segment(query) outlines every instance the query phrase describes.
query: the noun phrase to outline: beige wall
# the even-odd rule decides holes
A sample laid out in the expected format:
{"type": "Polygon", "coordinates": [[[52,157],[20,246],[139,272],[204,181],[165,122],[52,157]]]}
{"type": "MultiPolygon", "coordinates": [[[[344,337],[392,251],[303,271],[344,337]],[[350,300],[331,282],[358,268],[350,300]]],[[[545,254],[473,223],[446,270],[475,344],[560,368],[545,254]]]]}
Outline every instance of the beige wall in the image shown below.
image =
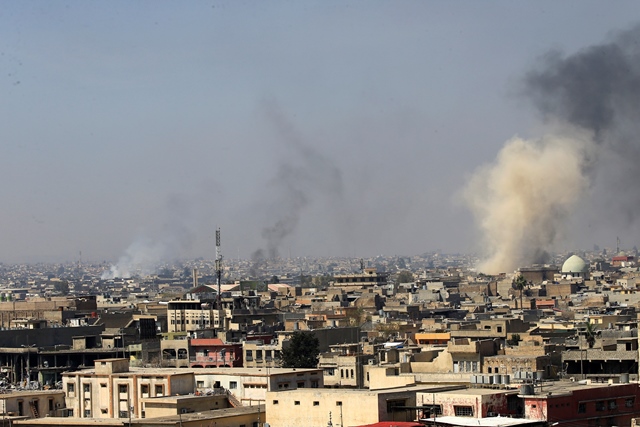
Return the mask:
{"type": "Polygon", "coordinates": [[[101,374],[77,372],[63,374],[63,390],[67,393],[66,400],[66,406],[73,410],[73,415],[77,417],[108,418],[119,418],[122,412],[127,412],[123,417],[128,417],[128,406],[134,406],[133,415],[140,418],[142,408],[140,399],[146,397],[166,396],[172,394],[186,394],[194,392],[195,384],[192,372],[180,373],[169,373],[156,370],[147,372],[131,373],[101,374]]]}
{"type": "Polygon", "coordinates": [[[266,403],[267,422],[274,427],[326,426],[329,420],[330,411],[333,425],[353,426],[370,424],[388,420],[403,421],[411,421],[414,415],[406,411],[392,413],[388,411],[388,402],[394,402],[406,406],[415,406],[415,390],[411,391],[402,390],[391,393],[380,393],[372,391],[358,390],[326,389],[322,390],[295,390],[283,392],[268,392],[266,403]]]}
{"type": "Polygon", "coordinates": [[[0,402],[0,406],[3,410],[2,412],[7,415],[24,416],[31,418],[41,418],[59,415],[59,410],[65,407],[65,395],[63,391],[59,390],[51,390],[49,391],[34,391],[7,393],[2,395],[0,402]]]}

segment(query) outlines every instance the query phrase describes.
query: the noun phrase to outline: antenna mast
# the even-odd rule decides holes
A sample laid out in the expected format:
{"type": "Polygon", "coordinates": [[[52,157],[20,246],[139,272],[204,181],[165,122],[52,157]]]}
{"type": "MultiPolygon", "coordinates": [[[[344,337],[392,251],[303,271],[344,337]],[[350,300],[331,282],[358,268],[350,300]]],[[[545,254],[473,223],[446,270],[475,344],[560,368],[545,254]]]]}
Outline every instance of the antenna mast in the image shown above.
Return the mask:
{"type": "Polygon", "coordinates": [[[217,309],[220,309],[221,295],[221,287],[222,265],[221,243],[220,232],[220,228],[217,228],[216,233],[216,251],[215,268],[216,274],[217,292],[218,290],[217,299],[217,309]]]}

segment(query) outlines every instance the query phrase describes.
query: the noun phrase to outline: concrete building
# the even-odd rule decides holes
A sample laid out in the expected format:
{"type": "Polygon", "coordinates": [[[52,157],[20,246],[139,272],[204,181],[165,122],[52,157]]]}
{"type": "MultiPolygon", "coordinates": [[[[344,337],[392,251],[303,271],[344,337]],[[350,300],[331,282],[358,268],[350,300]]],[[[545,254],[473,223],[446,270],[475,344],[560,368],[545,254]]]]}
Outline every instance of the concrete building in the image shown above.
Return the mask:
{"type": "Polygon", "coordinates": [[[352,426],[376,423],[382,421],[414,421],[416,417],[416,396],[418,392],[435,393],[449,390],[453,387],[419,387],[415,386],[380,390],[304,389],[268,392],[266,398],[266,420],[271,427],[326,426],[331,416],[333,425],[352,426]]]}
{"type": "Polygon", "coordinates": [[[323,370],[324,382],[325,387],[351,387],[355,388],[368,387],[368,376],[366,373],[369,367],[377,362],[376,357],[372,354],[364,354],[359,343],[353,343],[351,344],[339,344],[330,346],[331,351],[320,354],[319,359],[318,368],[323,370]]]}
{"type": "Polygon", "coordinates": [[[39,418],[60,416],[64,416],[65,400],[65,393],[61,390],[28,390],[26,391],[16,391],[3,394],[0,400],[2,411],[4,417],[16,417],[39,418]]]}
{"type": "Polygon", "coordinates": [[[497,417],[509,417],[522,416],[524,412],[523,402],[518,396],[518,389],[501,390],[485,388],[471,388],[467,389],[446,391],[437,394],[421,392],[417,394],[417,406],[424,407],[419,415],[421,419],[427,419],[435,417],[437,422],[438,417],[464,417],[474,418],[497,417]]]}
{"type": "MultiPolygon", "coordinates": [[[[63,427],[179,427],[210,427],[214,426],[235,427],[257,427],[264,424],[265,418],[264,404],[250,407],[237,407],[190,413],[182,413],[174,415],[151,418],[134,418],[130,419],[116,418],[59,418],[55,420],[55,425],[63,427]]],[[[52,424],[51,419],[38,419],[13,421],[13,425],[24,427],[47,427],[52,424]]]]}
{"type": "Polygon", "coordinates": [[[200,330],[207,328],[221,328],[228,327],[225,323],[225,314],[224,310],[216,310],[211,303],[197,300],[174,300],[167,303],[168,332],[188,332],[200,330]]]}
{"type": "Polygon", "coordinates": [[[243,367],[243,352],[241,343],[225,343],[220,339],[212,338],[189,339],[189,343],[195,356],[190,356],[190,366],[196,368],[227,367],[243,367]]]}
{"type": "Polygon", "coordinates": [[[284,390],[289,390],[301,388],[311,388],[315,389],[324,387],[322,372],[320,369],[258,368],[203,368],[194,371],[197,390],[205,393],[212,390],[223,389],[229,391],[242,405],[254,405],[264,403],[267,391],[284,390]]]}
{"type": "Polygon", "coordinates": [[[63,373],[63,389],[66,393],[66,405],[72,415],[81,418],[116,418],[141,417],[143,409],[141,398],[191,394],[195,391],[195,379],[192,371],[185,371],[145,368],[129,368],[129,359],[103,359],[95,361],[95,368],[73,372],[63,373]]]}
{"type": "Polygon", "coordinates": [[[541,391],[532,387],[520,394],[523,401],[525,418],[531,420],[547,421],[549,426],[569,427],[576,426],[592,427],[601,426],[627,426],[631,424],[631,419],[640,416],[640,389],[637,384],[583,384],[567,382],[562,382],[554,384],[546,384],[541,391]]]}
{"type": "Polygon", "coordinates": [[[378,272],[376,268],[365,268],[361,273],[345,274],[338,274],[334,275],[334,280],[330,286],[339,287],[345,289],[360,289],[374,287],[386,287],[388,284],[388,273],[378,272]]]}

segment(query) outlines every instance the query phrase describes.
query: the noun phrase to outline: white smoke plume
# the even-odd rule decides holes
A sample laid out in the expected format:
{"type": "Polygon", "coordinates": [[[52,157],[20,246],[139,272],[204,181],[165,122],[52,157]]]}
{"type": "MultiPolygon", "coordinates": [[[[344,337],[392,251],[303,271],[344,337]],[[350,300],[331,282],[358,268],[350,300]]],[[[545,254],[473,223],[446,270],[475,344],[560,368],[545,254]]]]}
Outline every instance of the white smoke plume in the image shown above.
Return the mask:
{"type": "Polygon", "coordinates": [[[499,153],[495,162],[478,170],[468,184],[464,193],[465,199],[476,216],[484,238],[483,247],[487,257],[478,267],[479,271],[492,274],[511,271],[523,263],[534,262],[545,262],[546,254],[552,247],[567,218],[589,186],[589,178],[583,173],[584,166],[588,163],[595,145],[588,134],[575,131],[563,136],[550,135],[538,140],[525,140],[516,137],[507,142],[499,153]]]}
{"type": "Polygon", "coordinates": [[[165,242],[153,240],[145,237],[141,237],[135,241],[126,249],[124,254],[119,258],[116,264],[110,266],[109,270],[102,272],[101,279],[105,280],[117,278],[127,278],[137,276],[144,276],[155,272],[160,261],[166,259],[169,253],[169,247],[165,242]]]}
{"type": "Polygon", "coordinates": [[[151,274],[157,271],[161,263],[172,260],[185,253],[191,246],[195,237],[195,223],[194,218],[197,202],[194,197],[183,195],[172,195],[167,200],[164,211],[160,213],[163,220],[160,226],[156,228],[149,226],[144,234],[135,239],[120,257],[116,263],[102,273],[101,279],[126,278],[136,276],[143,276],[151,274]]]}
{"type": "Polygon", "coordinates": [[[639,219],[640,194],[630,182],[636,182],[639,176],[640,148],[637,137],[640,128],[640,25],[628,30],[612,35],[605,43],[588,47],[568,56],[556,51],[546,54],[524,78],[522,94],[531,100],[545,123],[564,123],[563,130],[537,140],[527,141],[515,138],[507,142],[492,165],[484,167],[473,176],[464,193],[484,238],[485,261],[478,268],[485,273],[507,272],[519,266],[546,261],[545,255],[557,241],[559,232],[573,215],[577,204],[598,176],[605,197],[610,200],[606,211],[599,215],[602,221],[610,221],[614,213],[625,217],[627,226],[639,219]],[[615,167],[609,167],[613,158],[615,167]]]}

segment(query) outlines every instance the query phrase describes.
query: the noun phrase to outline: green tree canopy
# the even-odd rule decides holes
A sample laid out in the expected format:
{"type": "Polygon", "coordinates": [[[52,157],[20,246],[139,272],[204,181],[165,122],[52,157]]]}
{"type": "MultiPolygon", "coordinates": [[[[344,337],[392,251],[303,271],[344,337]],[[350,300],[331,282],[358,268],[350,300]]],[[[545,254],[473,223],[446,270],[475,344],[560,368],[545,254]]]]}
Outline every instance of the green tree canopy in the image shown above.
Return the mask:
{"type": "Polygon", "coordinates": [[[520,307],[518,308],[522,309],[523,307],[523,292],[524,290],[527,285],[527,281],[526,280],[522,274],[518,274],[518,275],[512,282],[512,286],[519,291],[520,303],[520,307]]]}
{"type": "Polygon", "coordinates": [[[584,323],[585,329],[585,339],[589,347],[589,348],[593,348],[595,344],[596,340],[596,334],[595,325],[589,321],[584,323]]]}
{"type": "Polygon", "coordinates": [[[54,290],[59,293],[65,296],[69,294],[70,289],[68,281],[64,280],[63,281],[59,281],[55,282],[54,286],[54,290]]]}
{"type": "Polygon", "coordinates": [[[289,368],[316,368],[318,363],[319,347],[319,340],[312,332],[300,331],[295,331],[290,338],[289,345],[282,350],[282,367],[289,368]]]}
{"type": "Polygon", "coordinates": [[[414,282],[414,277],[413,273],[407,270],[404,270],[399,272],[396,279],[397,283],[410,283],[414,282]]]}

